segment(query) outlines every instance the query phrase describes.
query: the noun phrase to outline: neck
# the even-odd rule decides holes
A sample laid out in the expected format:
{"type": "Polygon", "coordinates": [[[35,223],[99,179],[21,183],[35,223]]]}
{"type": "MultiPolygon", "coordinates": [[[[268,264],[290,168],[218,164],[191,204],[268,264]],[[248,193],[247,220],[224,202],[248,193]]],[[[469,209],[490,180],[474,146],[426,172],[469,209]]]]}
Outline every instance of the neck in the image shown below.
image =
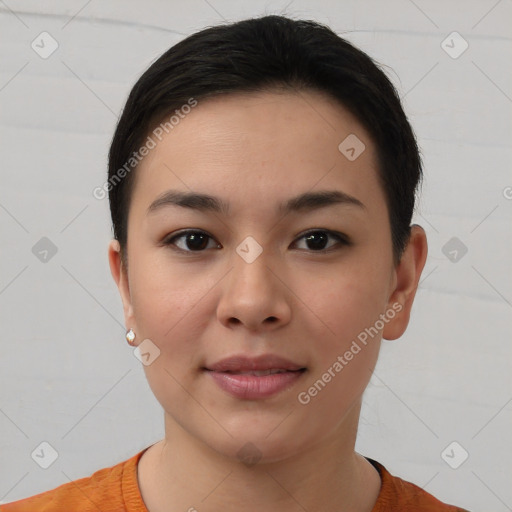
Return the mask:
{"type": "Polygon", "coordinates": [[[165,428],[166,434],[165,439],[149,448],[139,461],[138,476],[142,495],[149,512],[195,510],[228,511],[242,509],[248,512],[264,510],[284,512],[302,510],[315,511],[371,512],[380,489],[380,478],[376,470],[361,456],[354,451],[360,403],[347,414],[340,426],[332,435],[285,458],[248,465],[235,458],[226,457],[193,436],[170,418],[166,416],[165,428]]]}

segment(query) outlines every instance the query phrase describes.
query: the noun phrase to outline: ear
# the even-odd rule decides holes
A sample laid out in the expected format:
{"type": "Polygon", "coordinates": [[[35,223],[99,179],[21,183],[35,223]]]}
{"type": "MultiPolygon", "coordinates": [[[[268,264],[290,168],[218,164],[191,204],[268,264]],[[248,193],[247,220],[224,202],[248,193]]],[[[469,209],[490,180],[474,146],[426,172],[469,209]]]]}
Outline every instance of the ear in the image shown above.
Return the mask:
{"type": "Polygon", "coordinates": [[[125,325],[129,328],[136,329],[129,287],[127,268],[122,264],[119,241],[116,239],[112,239],[109,244],[108,251],[108,256],[111,273],[119,291],[123,305],[125,321],[125,325]]]}
{"type": "Polygon", "coordinates": [[[408,325],[413,302],[417,290],[420,277],[426,261],[428,249],[426,236],[425,232],[421,226],[414,224],[411,228],[410,238],[399,263],[395,268],[393,278],[394,286],[388,302],[388,308],[396,311],[396,315],[387,323],[383,331],[383,339],[392,340],[399,338],[405,331],[408,325]]]}

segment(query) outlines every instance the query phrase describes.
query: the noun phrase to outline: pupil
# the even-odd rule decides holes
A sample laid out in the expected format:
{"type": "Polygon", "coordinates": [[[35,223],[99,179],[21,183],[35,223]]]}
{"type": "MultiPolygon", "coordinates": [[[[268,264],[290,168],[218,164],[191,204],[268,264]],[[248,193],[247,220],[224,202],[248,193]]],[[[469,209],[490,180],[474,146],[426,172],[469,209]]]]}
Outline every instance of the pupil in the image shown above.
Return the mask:
{"type": "Polygon", "coordinates": [[[314,249],[321,250],[325,249],[325,245],[327,240],[327,235],[324,233],[322,233],[318,232],[320,233],[315,233],[311,234],[306,237],[306,241],[310,249],[314,249]],[[318,238],[319,239],[321,239],[319,244],[318,238]]]}
{"type": "Polygon", "coordinates": [[[198,250],[203,249],[206,247],[207,243],[207,237],[203,234],[199,233],[195,233],[193,234],[189,234],[187,238],[187,245],[188,249],[193,249],[198,250]]]}

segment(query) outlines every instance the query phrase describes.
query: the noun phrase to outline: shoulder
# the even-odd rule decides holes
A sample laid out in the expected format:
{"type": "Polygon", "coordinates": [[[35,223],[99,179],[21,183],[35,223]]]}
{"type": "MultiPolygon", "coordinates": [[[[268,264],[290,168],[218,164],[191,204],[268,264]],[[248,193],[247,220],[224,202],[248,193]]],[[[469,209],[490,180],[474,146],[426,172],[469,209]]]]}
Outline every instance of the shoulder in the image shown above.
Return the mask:
{"type": "Polygon", "coordinates": [[[143,452],[143,450],[129,459],[110,467],[100,469],[88,477],[83,478],[64,484],[56,488],[37,495],[0,506],[0,512],[67,512],[71,511],[76,512],[119,512],[135,510],[145,510],[139,491],[137,481],[137,463],[143,452]]]}
{"type": "Polygon", "coordinates": [[[380,492],[376,503],[372,512],[396,512],[413,510],[419,512],[469,512],[461,508],[444,503],[414,484],[410,483],[390,474],[383,465],[371,459],[366,459],[376,468],[380,475],[382,483],[380,492]]]}

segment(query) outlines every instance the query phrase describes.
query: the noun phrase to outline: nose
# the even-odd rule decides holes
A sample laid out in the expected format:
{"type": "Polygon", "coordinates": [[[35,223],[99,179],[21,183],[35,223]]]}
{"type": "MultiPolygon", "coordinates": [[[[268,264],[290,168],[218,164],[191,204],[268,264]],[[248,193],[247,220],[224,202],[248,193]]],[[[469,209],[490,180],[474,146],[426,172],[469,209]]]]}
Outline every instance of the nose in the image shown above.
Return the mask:
{"type": "Polygon", "coordinates": [[[233,260],[233,267],[223,281],[224,285],[217,308],[217,316],[220,322],[229,329],[241,324],[247,329],[254,332],[274,330],[283,327],[291,320],[291,308],[290,301],[293,294],[286,284],[286,276],[271,267],[279,267],[271,263],[264,252],[255,261],[248,263],[236,254],[233,260]]]}

